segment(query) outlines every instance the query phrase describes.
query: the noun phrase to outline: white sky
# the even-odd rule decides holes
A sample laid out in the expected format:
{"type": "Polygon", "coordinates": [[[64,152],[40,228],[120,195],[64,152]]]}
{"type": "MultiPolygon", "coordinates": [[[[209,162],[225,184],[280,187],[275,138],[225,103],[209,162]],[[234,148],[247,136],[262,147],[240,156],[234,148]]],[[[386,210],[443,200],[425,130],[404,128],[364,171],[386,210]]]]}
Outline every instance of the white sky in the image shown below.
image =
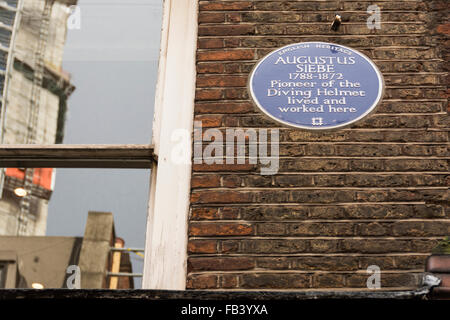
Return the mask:
{"type": "Polygon", "coordinates": [[[81,28],[77,30],[70,30],[69,41],[66,46],[65,57],[66,61],[150,61],[158,59],[158,54],[160,34],[162,0],[96,0],[90,1],[80,0],[79,4],[81,16],[81,28]]]}

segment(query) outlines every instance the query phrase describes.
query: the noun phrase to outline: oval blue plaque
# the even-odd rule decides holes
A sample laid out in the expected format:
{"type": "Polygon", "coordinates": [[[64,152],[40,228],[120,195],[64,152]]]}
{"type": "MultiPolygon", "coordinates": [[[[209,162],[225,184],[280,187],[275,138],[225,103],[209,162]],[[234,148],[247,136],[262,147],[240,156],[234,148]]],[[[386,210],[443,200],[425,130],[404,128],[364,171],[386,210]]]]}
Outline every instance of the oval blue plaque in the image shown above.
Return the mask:
{"type": "Polygon", "coordinates": [[[378,104],[381,100],[384,88],[383,76],[374,63],[362,53],[342,45],[320,42],[305,42],[293,44],[277,49],[266,56],[257,63],[250,75],[248,84],[251,97],[259,108],[270,117],[283,124],[303,129],[318,130],[339,128],[355,122],[367,116],[378,104]]]}

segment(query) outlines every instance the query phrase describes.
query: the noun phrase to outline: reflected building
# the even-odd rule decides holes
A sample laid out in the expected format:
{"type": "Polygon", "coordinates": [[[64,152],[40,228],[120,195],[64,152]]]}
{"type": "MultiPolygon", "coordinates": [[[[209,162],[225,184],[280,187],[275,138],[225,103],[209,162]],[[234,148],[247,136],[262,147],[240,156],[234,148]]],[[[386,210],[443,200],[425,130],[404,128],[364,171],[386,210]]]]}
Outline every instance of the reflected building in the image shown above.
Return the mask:
{"type": "MultiPolygon", "coordinates": [[[[63,137],[67,100],[74,89],[70,82],[70,76],[62,70],[63,53],[67,30],[67,21],[71,13],[71,6],[76,4],[77,0],[8,0],[0,2],[0,84],[1,102],[0,144],[47,144],[62,143],[63,137]]],[[[8,168],[2,172],[0,191],[0,235],[45,235],[47,222],[48,204],[53,189],[54,169],[48,168],[31,169],[19,168],[8,168]]]]}
{"type": "Polygon", "coordinates": [[[116,276],[117,273],[133,273],[129,252],[123,251],[113,251],[112,248],[123,248],[125,243],[123,239],[116,236],[113,214],[108,212],[89,212],[83,237],[53,236],[0,236],[0,289],[29,288],[70,288],[93,289],[134,289],[134,280],[130,277],[116,276]],[[74,279],[78,277],[78,282],[74,279]]]}

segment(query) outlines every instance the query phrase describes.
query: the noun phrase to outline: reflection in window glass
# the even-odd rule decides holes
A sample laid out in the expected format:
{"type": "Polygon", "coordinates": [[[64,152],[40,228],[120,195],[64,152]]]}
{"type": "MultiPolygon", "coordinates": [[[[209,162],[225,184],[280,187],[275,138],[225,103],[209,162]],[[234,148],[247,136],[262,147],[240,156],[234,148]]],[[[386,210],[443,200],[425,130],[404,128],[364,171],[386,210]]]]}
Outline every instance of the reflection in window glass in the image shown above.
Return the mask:
{"type": "Polygon", "coordinates": [[[6,271],[6,264],[0,262],[0,288],[5,288],[6,271]]]}
{"type": "MultiPolygon", "coordinates": [[[[7,0],[0,8],[0,42],[4,50],[0,50],[0,125],[0,143],[9,144],[118,144],[150,144],[160,39],[162,0],[69,0],[59,1],[25,0],[21,2],[7,0]],[[15,10],[21,4],[23,10],[15,10]]],[[[37,169],[9,168],[2,172],[0,187],[0,241],[6,241],[6,237],[21,237],[25,239],[0,244],[0,251],[14,243],[18,254],[26,253],[23,258],[32,270],[47,270],[58,274],[56,282],[26,274],[17,276],[21,287],[43,286],[48,287],[66,287],[70,274],[60,266],[78,265],[83,256],[82,244],[89,224],[89,212],[111,212],[114,223],[115,236],[109,240],[112,247],[117,246],[140,248],[144,246],[149,177],[149,170],[89,170],[41,168],[37,169]],[[32,254],[48,246],[55,249],[47,255],[32,254]]],[[[125,270],[142,273],[142,253],[127,253],[122,255],[130,266],[118,266],[113,251],[106,253],[109,269],[116,262],[115,271],[125,270]]],[[[123,277],[113,280],[115,287],[140,286],[140,278],[128,285],[123,277]]],[[[108,286],[111,279],[107,278],[100,286],[108,286]]],[[[88,287],[96,287],[92,282],[88,287]]]]}
{"type": "Polygon", "coordinates": [[[6,254],[15,256],[20,267],[13,283],[17,283],[17,288],[30,288],[41,285],[45,288],[64,288],[77,287],[71,275],[80,273],[79,288],[108,288],[119,289],[140,288],[143,265],[143,251],[113,251],[111,247],[118,249],[128,248],[143,249],[145,240],[145,228],[149,182],[149,170],[89,169],[33,169],[34,176],[32,187],[23,193],[25,170],[7,168],[2,200],[0,202],[0,259],[6,254]],[[114,273],[136,274],[136,277],[114,277],[114,273]],[[29,204],[26,208],[23,204],[26,199],[29,204]]]}

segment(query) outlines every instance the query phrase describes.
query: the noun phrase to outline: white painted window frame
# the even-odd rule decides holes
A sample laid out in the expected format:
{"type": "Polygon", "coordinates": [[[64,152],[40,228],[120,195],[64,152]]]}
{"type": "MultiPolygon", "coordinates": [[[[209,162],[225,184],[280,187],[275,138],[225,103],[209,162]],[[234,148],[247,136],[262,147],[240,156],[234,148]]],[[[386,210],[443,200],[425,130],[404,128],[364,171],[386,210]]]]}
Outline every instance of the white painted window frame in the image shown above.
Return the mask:
{"type": "Polygon", "coordinates": [[[155,101],[155,106],[153,132],[153,143],[158,161],[152,168],[147,224],[143,282],[142,289],[186,290],[188,224],[191,170],[192,142],[196,73],[196,64],[198,0],[164,0],[160,56],[155,101]],[[190,160],[182,163],[174,163],[172,157],[172,151],[181,147],[186,151],[186,158],[190,160]],[[188,138],[181,141],[172,139],[172,135],[176,132],[186,132],[188,138]]]}

